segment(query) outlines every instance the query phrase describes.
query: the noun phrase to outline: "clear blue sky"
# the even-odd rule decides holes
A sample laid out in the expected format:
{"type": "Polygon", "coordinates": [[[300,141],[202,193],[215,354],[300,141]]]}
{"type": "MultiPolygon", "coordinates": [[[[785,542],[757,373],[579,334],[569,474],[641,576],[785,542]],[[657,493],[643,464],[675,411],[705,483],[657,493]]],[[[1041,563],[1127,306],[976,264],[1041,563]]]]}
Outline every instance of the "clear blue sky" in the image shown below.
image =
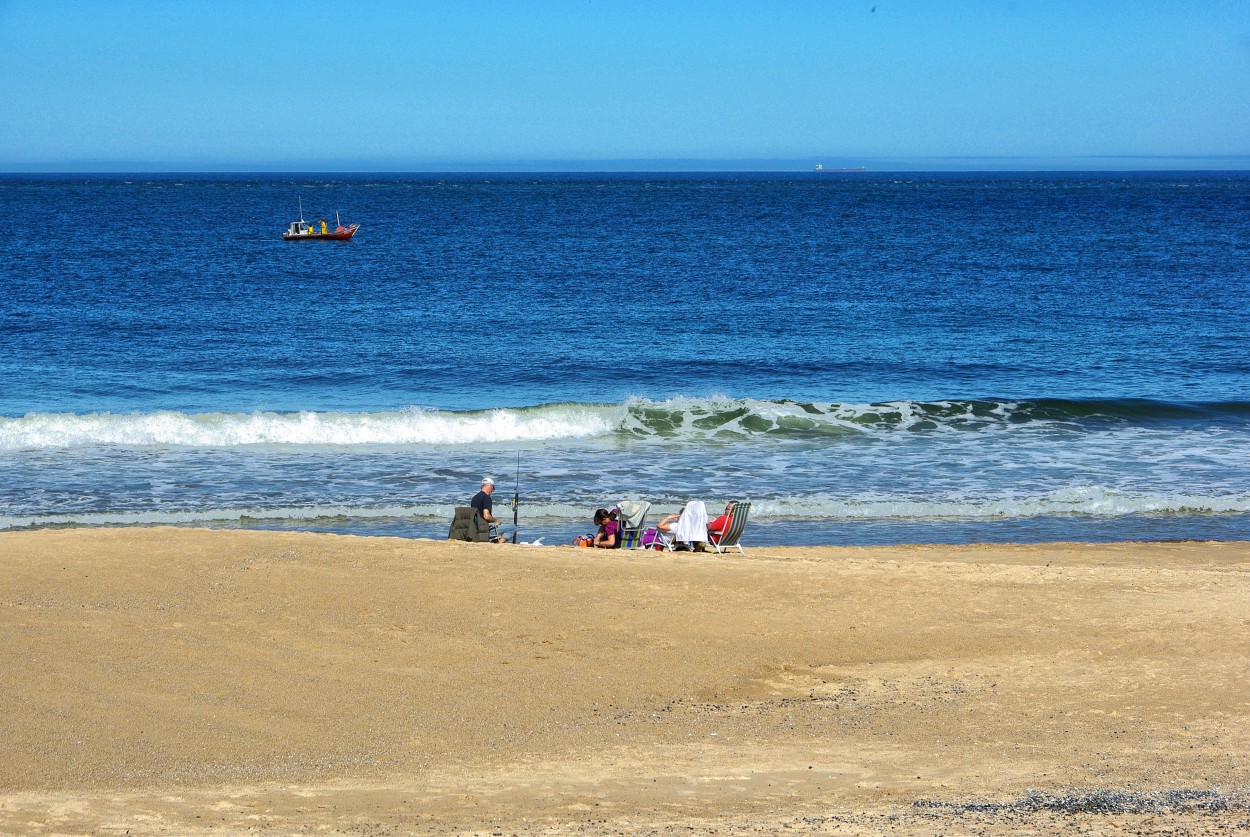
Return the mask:
{"type": "Polygon", "coordinates": [[[969,0],[863,0],[716,2],[581,0],[446,0],[439,2],[240,2],[0,0],[0,170],[212,169],[281,170],[548,168],[791,167],[866,165],[871,168],[1250,168],[1250,0],[969,0]]]}

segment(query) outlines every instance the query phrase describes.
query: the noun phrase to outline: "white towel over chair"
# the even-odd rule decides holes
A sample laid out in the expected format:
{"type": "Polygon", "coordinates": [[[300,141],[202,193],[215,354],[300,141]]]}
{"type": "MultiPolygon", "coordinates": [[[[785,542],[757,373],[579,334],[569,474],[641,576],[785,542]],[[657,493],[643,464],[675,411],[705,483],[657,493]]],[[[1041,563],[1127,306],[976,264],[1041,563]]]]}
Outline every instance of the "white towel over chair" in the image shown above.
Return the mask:
{"type": "Polygon", "coordinates": [[[691,500],[685,506],[673,530],[674,538],[677,542],[690,543],[708,541],[707,528],[708,518],[705,506],[702,500],[691,500]]]}

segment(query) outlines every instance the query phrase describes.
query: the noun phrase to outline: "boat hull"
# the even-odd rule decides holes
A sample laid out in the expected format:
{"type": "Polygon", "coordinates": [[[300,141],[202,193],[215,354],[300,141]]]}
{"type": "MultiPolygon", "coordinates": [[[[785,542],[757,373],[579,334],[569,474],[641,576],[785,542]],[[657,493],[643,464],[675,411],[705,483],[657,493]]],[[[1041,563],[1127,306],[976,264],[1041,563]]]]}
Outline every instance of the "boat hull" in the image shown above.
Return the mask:
{"type": "Polygon", "coordinates": [[[353,224],[345,228],[338,229],[324,233],[317,232],[301,233],[283,233],[283,240],[288,241],[319,240],[345,241],[351,239],[359,228],[359,224],[353,224]]]}

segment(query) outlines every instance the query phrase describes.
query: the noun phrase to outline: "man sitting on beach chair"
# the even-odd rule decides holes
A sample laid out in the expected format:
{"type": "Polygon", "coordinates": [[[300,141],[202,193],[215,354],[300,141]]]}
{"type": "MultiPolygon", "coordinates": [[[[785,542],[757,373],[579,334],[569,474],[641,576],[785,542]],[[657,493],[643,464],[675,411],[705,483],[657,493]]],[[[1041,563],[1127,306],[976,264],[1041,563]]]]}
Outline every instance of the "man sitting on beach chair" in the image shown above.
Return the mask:
{"type": "Polygon", "coordinates": [[[716,553],[724,554],[728,549],[736,548],[740,554],[745,554],[739,540],[745,527],[751,504],[747,502],[740,502],[732,500],[726,505],[724,514],[712,521],[708,525],[709,544],[716,553]]]}
{"type": "Polygon", "coordinates": [[[725,507],[724,513],[718,517],[710,521],[707,526],[709,538],[712,543],[718,543],[722,535],[731,522],[731,516],[737,501],[729,500],[725,507]]]}
{"type": "Polygon", "coordinates": [[[481,489],[472,499],[470,504],[489,525],[490,529],[490,540],[495,543],[503,543],[507,541],[513,527],[509,526],[505,527],[502,522],[493,516],[493,501],[491,496],[494,490],[494,483],[491,477],[487,476],[482,479],[481,489]]]}

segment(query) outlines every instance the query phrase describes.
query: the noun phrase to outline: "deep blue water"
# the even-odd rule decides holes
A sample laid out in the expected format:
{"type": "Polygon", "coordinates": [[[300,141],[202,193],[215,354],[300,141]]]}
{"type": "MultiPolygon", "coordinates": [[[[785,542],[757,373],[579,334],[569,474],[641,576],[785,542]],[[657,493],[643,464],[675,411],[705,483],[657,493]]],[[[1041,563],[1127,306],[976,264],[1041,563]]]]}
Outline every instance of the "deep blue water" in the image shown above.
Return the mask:
{"type": "Polygon", "coordinates": [[[784,175],[360,176],[0,176],[0,209],[9,223],[0,263],[0,528],[168,522],[444,537],[452,506],[465,503],[484,472],[511,488],[520,455],[523,535],[561,541],[586,528],[593,508],[636,497],[667,511],[694,497],[714,508],[730,496],[754,501],[747,544],[1222,538],[1250,539],[1250,177],[1247,173],[939,175],[805,173],[784,175]],[[305,216],[362,224],[351,243],[281,241],[302,200],[305,216]]]}

